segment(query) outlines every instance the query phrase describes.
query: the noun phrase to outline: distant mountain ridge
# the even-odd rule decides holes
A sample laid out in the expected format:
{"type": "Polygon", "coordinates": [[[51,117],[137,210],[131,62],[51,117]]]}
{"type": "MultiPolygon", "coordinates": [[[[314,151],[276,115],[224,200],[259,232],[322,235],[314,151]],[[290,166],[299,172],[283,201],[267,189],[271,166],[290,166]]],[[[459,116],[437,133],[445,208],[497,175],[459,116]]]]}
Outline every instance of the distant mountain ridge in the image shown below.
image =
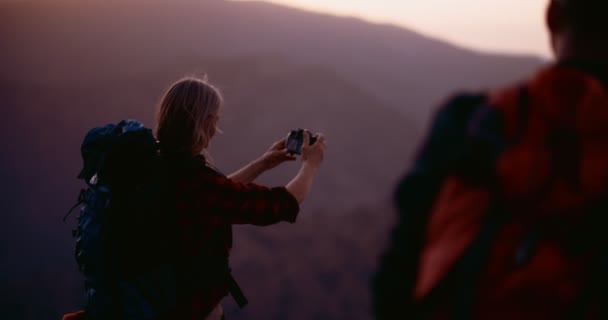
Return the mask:
{"type": "MultiPolygon", "coordinates": [[[[18,43],[28,38],[2,27],[1,37],[20,44],[9,49],[0,55],[35,61],[38,70],[58,71],[48,67],[70,60],[77,65],[95,63],[86,58],[96,53],[111,57],[123,57],[118,61],[102,61],[111,70],[124,67],[136,69],[150,62],[170,63],[172,59],[186,58],[175,53],[205,57],[283,56],[297,63],[317,64],[333,68],[388,105],[414,115],[422,114],[422,119],[429,114],[418,110],[437,102],[437,97],[431,97],[433,90],[477,89],[490,88],[518,78],[542,62],[536,58],[493,55],[486,55],[457,47],[421,35],[415,32],[389,25],[370,24],[354,18],[340,18],[287,8],[263,2],[191,1],[89,1],[82,3],[69,0],[62,0],[45,3],[17,3],[3,10],[1,26],[11,22],[23,9],[36,21],[23,20],[18,22],[23,28],[20,32],[34,32],[41,19],[48,25],[40,42],[18,43]],[[98,38],[115,45],[100,47],[98,38]],[[37,54],[37,47],[45,53],[44,59],[37,54]],[[88,28],[71,28],[85,24],[88,28]]],[[[30,33],[29,38],[37,35],[30,33]]]]}

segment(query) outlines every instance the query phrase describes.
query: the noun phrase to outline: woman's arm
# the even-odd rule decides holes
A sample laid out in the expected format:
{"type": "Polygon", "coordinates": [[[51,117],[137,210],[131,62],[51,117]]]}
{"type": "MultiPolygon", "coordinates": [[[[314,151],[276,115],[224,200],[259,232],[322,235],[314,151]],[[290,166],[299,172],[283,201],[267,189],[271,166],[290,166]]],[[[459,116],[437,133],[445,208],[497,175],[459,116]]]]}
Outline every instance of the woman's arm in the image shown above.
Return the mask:
{"type": "Polygon", "coordinates": [[[284,146],[285,144],[285,138],[274,143],[266,153],[265,153],[259,158],[253,161],[237,171],[228,176],[232,181],[243,183],[252,183],[264,172],[273,168],[284,162],[297,159],[287,151],[284,146]]]}
{"type": "Polygon", "coordinates": [[[295,222],[299,210],[299,206],[311,189],[313,178],[322,160],[325,147],[325,140],[321,134],[318,140],[313,146],[304,147],[302,151],[303,164],[301,170],[291,182],[285,187],[270,188],[252,183],[246,184],[212,173],[201,171],[179,184],[177,192],[179,207],[188,212],[205,212],[198,217],[214,224],[251,224],[263,226],[273,224],[282,221],[295,222]]]}
{"type": "Polygon", "coordinates": [[[294,178],[286,187],[287,191],[289,191],[299,203],[302,203],[309,192],[310,192],[318,167],[313,164],[308,162],[304,162],[298,174],[294,178]]]}
{"type": "Polygon", "coordinates": [[[257,179],[261,174],[267,170],[262,159],[261,158],[253,161],[237,171],[233,173],[228,176],[232,181],[243,183],[251,183],[257,179]]]}
{"type": "Polygon", "coordinates": [[[287,191],[285,187],[270,188],[252,183],[247,184],[236,182],[228,178],[210,172],[200,171],[178,185],[177,196],[178,207],[185,212],[192,212],[191,216],[206,222],[202,224],[250,224],[262,226],[274,224],[282,221],[295,222],[299,209],[299,204],[292,194],[287,191]]]}

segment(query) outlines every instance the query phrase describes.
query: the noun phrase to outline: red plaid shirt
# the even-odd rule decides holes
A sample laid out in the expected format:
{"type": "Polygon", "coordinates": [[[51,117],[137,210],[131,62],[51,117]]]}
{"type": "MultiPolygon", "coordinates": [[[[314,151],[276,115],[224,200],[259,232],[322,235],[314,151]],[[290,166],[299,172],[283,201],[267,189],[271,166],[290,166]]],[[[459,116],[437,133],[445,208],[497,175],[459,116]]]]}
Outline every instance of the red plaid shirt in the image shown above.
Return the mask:
{"type": "MultiPolygon", "coordinates": [[[[183,258],[204,257],[214,258],[221,257],[228,258],[232,245],[232,224],[249,224],[264,226],[286,221],[291,223],[295,222],[299,209],[298,201],[283,187],[270,188],[254,184],[237,183],[205,165],[204,158],[198,157],[196,166],[184,170],[177,176],[176,187],[176,213],[179,227],[178,234],[179,243],[178,256],[183,258]]],[[[228,292],[227,282],[218,280],[207,283],[192,291],[178,293],[178,304],[175,319],[204,319],[228,292]]]]}

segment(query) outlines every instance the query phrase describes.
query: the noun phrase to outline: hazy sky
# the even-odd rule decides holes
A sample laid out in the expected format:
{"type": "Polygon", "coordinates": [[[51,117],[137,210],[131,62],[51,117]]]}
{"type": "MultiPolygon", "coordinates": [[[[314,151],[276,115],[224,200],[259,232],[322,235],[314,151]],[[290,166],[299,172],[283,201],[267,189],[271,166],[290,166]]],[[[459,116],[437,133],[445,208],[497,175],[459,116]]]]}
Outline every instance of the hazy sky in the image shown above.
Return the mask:
{"type": "Polygon", "coordinates": [[[411,28],[428,35],[471,48],[494,51],[536,54],[549,57],[549,47],[544,24],[544,10],[549,0],[264,0],[266,1],[295,7],[341,15],[354,16],[377,22],[391,23],[411,28]]]}

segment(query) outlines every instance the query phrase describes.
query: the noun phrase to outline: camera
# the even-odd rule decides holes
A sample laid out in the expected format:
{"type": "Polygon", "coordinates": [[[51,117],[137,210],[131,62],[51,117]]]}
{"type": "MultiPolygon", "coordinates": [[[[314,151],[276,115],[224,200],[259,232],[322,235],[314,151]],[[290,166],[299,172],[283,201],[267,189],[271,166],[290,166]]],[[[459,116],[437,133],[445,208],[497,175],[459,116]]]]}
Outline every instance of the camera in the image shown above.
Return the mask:
{"type": "Polygon", "coordinates": [[[285,148],[292,154],[296,154],[300,155],[301,153],[304,142],[304,132],[308,132],[310,136],[310,145],[314,144],[317,140],[317,136],[313,135],[308,131],[301,129],[296,129],[298,130],[293,130],[289,133],[285,143],[285,148]]]}

